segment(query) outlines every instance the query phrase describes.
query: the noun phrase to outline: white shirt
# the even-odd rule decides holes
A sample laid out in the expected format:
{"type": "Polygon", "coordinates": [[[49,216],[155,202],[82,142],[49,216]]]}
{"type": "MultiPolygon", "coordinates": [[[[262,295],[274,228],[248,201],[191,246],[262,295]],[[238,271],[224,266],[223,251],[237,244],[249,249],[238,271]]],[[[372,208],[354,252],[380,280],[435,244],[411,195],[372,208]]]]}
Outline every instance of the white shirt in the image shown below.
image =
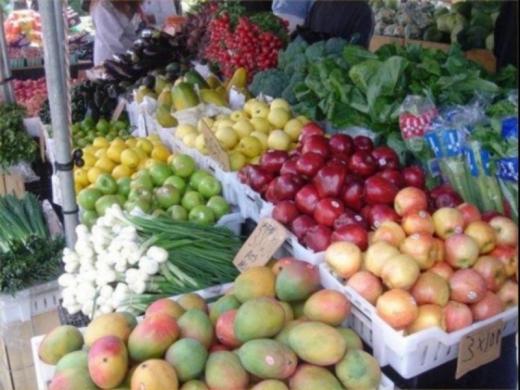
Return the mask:
{"type": "Polygon", "coordinates": [[[136,28],[136,24],[124,14],[115,9],[109,0],[102,0],[92,9],[92,20],[95,27],[94,56],[94,65],[97,66],[102,64],[105,60],[109,59],[115,54],[122,54],[132,46],[133,42],[137,39],[136,28]]]}
{"type": "Polygon", "coordinates": [[[145,0],[142,5],[143,12],[148,15],[153,15],[155,19],[155,25],[160,28],[164,25],[164,23],[168,17],[172,16],[176,16],[176,12],[174,2],[174,0],[145,0]]]}

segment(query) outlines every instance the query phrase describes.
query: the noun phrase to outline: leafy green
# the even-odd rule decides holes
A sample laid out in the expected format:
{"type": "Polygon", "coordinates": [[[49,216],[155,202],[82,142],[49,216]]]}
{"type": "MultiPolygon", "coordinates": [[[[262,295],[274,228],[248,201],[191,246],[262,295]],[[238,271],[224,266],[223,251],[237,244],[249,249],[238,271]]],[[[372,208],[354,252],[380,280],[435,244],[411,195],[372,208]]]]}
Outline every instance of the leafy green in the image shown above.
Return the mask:
{"type": "Polygon", "coordinates": [[[0,105],[0,169],[9,167],[23,161],[32,162],[36,156],[37,145],[25,130],[23,120],[25,116],[25,109],[15,104],[0,105]]]}
{"type": "Polygon", "coordinates": [[[276,98],[281,97],[285,89],[288,82],[288,78],[284,72],[278,69],[271,69],[266,71],[255,74],[249,88],[253,94],[258,95],[261,93],[276,98]]]}

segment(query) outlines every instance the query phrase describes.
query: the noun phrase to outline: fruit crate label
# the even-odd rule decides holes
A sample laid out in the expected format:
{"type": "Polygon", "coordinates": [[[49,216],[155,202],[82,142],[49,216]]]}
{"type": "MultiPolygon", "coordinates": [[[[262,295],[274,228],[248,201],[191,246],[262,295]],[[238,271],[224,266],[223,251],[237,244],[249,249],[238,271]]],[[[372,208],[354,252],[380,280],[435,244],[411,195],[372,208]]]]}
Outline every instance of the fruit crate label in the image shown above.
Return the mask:
{"type": "Polygon", "coordinates": [[[201,128],[204,138],[206,147],[208,151],[210,157],[215,160],[224,171],[230,171],[230,164],[229,157],[225,150],[224,150],[215,136],[211,130],[203,120],[201,128]]]}
{"type": "Polygon", "coordinates": [[[283,225],[271,218],[265,218],[260,221],[255,229],[246,241],[235,257],[234,262],[235,266],[242,272],[250,267],[261,266],[267,264],[274,254],[286,240],[288,236],[287,231],[283,225]]]}
{"type": "Polygon", "coordinates": [[[112,122],[117,121],[123,112],[125,108],[127,103],[125,99],[120,99],[113,113],[111,120],[112,122]]]}
{"type": "Polygon", "coordinates": [[[468,372],[473,370],[496,359],[500,356],[501,348],[502,334],[504,326],[504,322],[500,320],[484,327],[476,330],[463,337],[459,345],[457,365],[455,378],[458,379],[468,372]]]}

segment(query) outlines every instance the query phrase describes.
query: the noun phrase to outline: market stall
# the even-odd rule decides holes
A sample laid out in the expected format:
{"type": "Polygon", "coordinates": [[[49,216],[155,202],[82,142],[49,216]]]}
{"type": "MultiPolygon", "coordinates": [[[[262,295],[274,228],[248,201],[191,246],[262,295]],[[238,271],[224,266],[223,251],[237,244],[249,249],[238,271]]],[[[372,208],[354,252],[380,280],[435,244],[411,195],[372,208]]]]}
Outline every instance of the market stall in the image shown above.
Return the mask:
{"type": "MultiPolygon", "coordinates": [[[[235,1],[199,3],[181,18],[164,22],[164,30],[145,28],[129,49],[89,72],[89,79],[71,76],[69,53],[74,51],[60,1],[40,2],[45,78],[11,82],[18,105],[0,106],[0,168],[0,334],[5,355],[0,355],[0,389],[227,389],[382,389],[442,387],[510,387],[517,383],[514,339],[518,323],[518,106],[516,67],[495,68],[489,45],[499,3],[486,7],[465,2],[450,6],[445,4],[373,2],[378,35],[367,50],[339,37],[289,37],[286,21],[269,12],[249,13],[235,1]],[[48,189],[33,196],[29,181],[42,165],[42,159],[50,170],[48,189]],[[498,366],[503,375],[490,375],[498,366]]],[[[27,40],[40,25],[31,21],[32,29],[17,27],[27,40]]],[[[14,39],[16,15],[9,17],[9,42],[14,39]]],[[[9,63],[3,60],[2,77],[9,77],[9,63]]]]}

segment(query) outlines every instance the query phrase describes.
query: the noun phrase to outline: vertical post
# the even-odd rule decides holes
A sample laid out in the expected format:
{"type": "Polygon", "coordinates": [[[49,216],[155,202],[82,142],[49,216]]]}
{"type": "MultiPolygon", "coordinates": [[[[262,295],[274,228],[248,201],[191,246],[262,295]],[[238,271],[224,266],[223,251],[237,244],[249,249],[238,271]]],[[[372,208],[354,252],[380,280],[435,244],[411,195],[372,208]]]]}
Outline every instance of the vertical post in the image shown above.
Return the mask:
{"type": "Polygon", "coordinates": [[[5,37],[4,26],[4,22],[3,7],[0,6],[0,81],[4,81],[1,85],[3,93],[4,98],[6,102],[14,102],[15,98],[11,83],[11,82],[3,80],[8,80],[11,76],[9,60],[7,43],[5,37]]]}
{"type": "MultiPolygon", "coordinates": [[[[70,114],[67,97],[70,92],[67,87],[66,75],[67,69],[64,74],[65,65],[62,60],[66,57],[60,55],[59,51],[64,49],[64,37],[59,35],[59,29],[56,24],[57,19],[55,1],[66,4],[66,0],[38,0],[42,23],[44,49],[45,73],[50,105],[51,119],[56,148],[56,168],[62,192],[62,204],[66,241],[69,247],[73,246],[76,238],[75,227],[78,222],[78,210],[75,199],[73,172],[73,165],[71,153],[70,114]]],[[[61,11],[59,16],[63,17],[61,11]]]]}

